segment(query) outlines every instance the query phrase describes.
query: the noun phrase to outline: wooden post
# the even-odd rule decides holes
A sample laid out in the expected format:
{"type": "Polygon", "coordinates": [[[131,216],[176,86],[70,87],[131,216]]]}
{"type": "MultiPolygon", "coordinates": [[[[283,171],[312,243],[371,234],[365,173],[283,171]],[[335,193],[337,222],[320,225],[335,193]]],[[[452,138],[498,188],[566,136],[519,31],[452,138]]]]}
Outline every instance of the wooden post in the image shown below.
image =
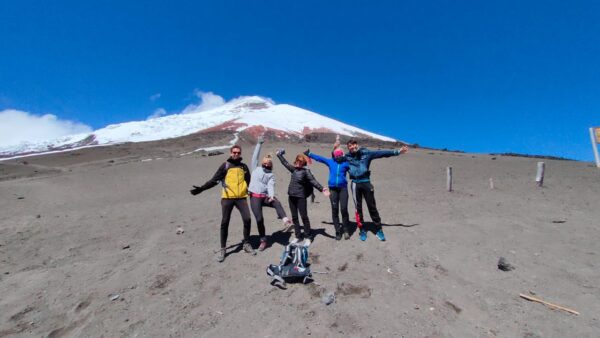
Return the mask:
{"type": "Polygon", "coordinates": [[[493,190],[494,188],[494,183],[493,178],[489,178],[490,189],[493,190]]]}
{"type": "Polygon", "coordinates": [[[543,186],[544,176],[545,166],[545,162],[537,162],[537,171],[536,180],[538,187],[542,187],[543,186]]]}
{"type": "Polygon", "coordinates": [[[447,167],[447,191],[450,192],[452,191],[452,167],[447,167]]]}
{"type": "Polygon", "coordinates": [[[598,132],[595,130],[600,130],[600,128],[593,128],[593,127],[589,129],[590,131],[590,135],[593,149],[595,157],[596,165],[596,166],[600,168],[600,157],[598,152],[597,143],[599,143],[599,139],[596,137],[595,132],[598,132]]]}

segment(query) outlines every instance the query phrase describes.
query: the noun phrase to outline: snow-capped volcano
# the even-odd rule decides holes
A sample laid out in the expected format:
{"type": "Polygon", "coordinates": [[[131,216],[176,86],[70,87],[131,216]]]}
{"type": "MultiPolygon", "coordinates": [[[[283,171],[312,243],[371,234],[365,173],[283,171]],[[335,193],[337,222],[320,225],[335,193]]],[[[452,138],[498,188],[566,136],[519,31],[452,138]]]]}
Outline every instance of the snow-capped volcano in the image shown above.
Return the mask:
{"type": "Polygon", "coordinates": [[[147,120],[113,124],[89,134],[77,134],[43,142],[29,143],[27,142],[7,147],[0,147],[0,157],[4,157],[27,153],[36,153],[87,146],[93,146],[132,142],[154,141],[179,137],[203,131],[229,130],[233,132],[240,132],[244,131],[255,134],[268,130],[273,131],[278,136],[284,138],[293,135],[301,137],[314,132],[326,132],[350,136],[365,137],[393,142],[397,140],[361,129],[301,108],[286,104],[275,104],[268,100],[257,96],[238,98],[218,108],[194,113],[170,115],[147,120]]]}

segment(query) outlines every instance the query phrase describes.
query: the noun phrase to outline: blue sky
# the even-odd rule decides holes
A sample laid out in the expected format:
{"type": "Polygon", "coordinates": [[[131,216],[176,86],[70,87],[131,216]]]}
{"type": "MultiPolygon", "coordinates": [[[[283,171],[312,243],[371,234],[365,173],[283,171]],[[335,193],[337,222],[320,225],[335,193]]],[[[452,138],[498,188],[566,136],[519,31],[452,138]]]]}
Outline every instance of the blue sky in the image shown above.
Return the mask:
{"type": "Polygon", "coordinates": [[[514,152],[553,155],[591,161],[593,157],[587,128],[600,125],[600,2],[596,1],[290,1],[47,1],[1,1],[0,6],[0,111],[11,109],[34,115],[54,114],[58,120],[78,122],[96,129],[112,123],[144,119],[160,108],[173,114],[198,101],[195,91],[212,92],[228,100],[243,95],[257,95],[308,109],[378,133],[426,146],[477,152],[514,152]]]}

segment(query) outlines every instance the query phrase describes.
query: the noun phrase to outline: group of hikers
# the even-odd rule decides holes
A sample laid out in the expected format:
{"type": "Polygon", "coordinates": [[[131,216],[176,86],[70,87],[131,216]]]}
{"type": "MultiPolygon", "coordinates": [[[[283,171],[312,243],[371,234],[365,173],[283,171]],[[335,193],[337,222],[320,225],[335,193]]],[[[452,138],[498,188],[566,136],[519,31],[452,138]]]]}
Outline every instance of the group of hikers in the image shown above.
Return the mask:
{"type": "Polygon", "coordinates": [[[347,173],[351,181],[351,189],[356,211],[355,215],[360,239],[364,242],[367,238],[367,233],[363,227],[363,219],[362,201],[364,197],[378,239],[385,242],[385,236],[383,232],[374,194],[374,189],[370,181],[370,162],[375,159],[400,155],[408,152],[408,146],[403,146],[398,150],[371,150],[360,147],[356,139],[350,139],[347,144],[348,153],[343,152],[338,136],[334,145],[330,159],[308,151],[297,155],[291,165],[286,159],[284,149],[277,149],[276,155],[282,164],[291,174],[288,190],[288,201],[291,213],[291,220],[287,216],[282,204],[275,196],[275,176],[273,172],[273,156],[269,154],[263,157],[259,164],[259,158],[264,139],[261,135],[254,150],[251,164],[252,172],[242,161],[242,149],[240,145],[235,145],[230,148],[230,157],[218,169],[211,179],[201,186],[193,186],[191,194],[196,195],[219,184],[222,186],[221,202],[222,216],[220,231],[220,249],[217,256],[218,262],[224,262],[226,255],[226,245],[231,214],[234,207],[239,210],[243,223],[243,236],[242,247],[245,252],[255,255],[256,253],[249,240],[251,228],[250,208],[255,216],[260,239],[259,251],[265,250],[268,245],[262,208],[267,207],[275,208],[278,219],[282,220],[284,233],[294,230],[294,238],[289,242],[296,243],[302,240],[307,247],[314,238],[308,215],[307,198],[313,194],[313,188],[321,192],[330,199],[332,210],[332,218],[336,233],[335,240],[349,239],[348,188],[347,173]],[[327,187],[323,187],[315,178],[307,166],[311,159],[329,166],[329,174],[327,187]],[[341,212],[342,222],[338,219],[341,212]],[[250,207],[247,201],[250,197],[250,207]]]}

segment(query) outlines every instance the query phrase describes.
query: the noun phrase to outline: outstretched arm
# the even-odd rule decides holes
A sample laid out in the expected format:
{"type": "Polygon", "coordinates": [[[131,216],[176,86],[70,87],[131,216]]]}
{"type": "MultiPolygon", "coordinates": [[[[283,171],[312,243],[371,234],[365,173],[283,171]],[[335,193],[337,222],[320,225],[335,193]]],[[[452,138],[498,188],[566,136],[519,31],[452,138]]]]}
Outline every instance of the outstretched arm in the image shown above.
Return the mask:
{"type": "Polygon", "coordinates": [[[277,156],[281,162],[289,171],[293,173],[295,169],[292,165],[290,165],[283,155],[285,152],[285,150],[283,149],[279,149],[277,152],[277,156]]]}
{"type": "Polygon", "coordinates": [[[218,169],[211,179],[209,179],[206,183],[199,187],[197,186],[192,186],[195,188],[190,191],[193,195],[196,195],[215,186],[221,181],[224,179],[226,174],[225,163],[223,163],[218,169]]]}
{"type": "Polygon", "coordinates": [[[313,187],[314,187],[321,192],[323,192],[324,189],[322,185],[316,180],[311,171],[307,169],[306,172],[306,174],[307,178],[313,187]]]}
{"type": "Polygon", "coordinates": [[[328,165],[327,160],[327,159],[319,155],[313,153],[308,150],[305,153],[307,156],[314,160],[322,163],[328,165]]]}
{"type": "Polygon", "coordinates": [[[264,139],[262,135],[258,137],[257,143],[254,149],[253,156],[252,154],[251,166],[252,170],[259,166],[259,158],[261,149],[264,142],[264,139]]]}
{"type": "Polygon", "coordinates": [[[369,155],[371,159],[375,159],[380,158],[395,156],[406,153],[408,151],[408,147],[405,145],[400,148],[400,150],[385,150],[369,151],[369,155]]]}

